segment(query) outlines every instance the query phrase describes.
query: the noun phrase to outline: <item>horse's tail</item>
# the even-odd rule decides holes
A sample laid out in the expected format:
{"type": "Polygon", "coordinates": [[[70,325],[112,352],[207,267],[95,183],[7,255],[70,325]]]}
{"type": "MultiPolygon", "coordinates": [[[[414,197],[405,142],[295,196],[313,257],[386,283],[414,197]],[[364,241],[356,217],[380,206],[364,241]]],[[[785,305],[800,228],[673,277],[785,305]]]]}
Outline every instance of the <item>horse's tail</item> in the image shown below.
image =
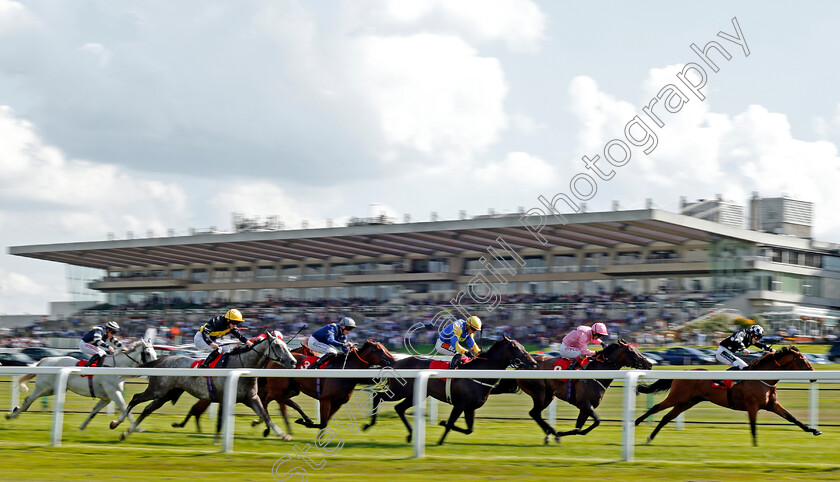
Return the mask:
{"type": "Polygon", "coordinates": [[[35,378],[36,375],[32,374],[26,374],[21,377],[18,382],[19,386],[22,391],[27,391],[29,390],[26,384],[26,382],[34,378],[35,378]]]}
{"type": "Polygon", "coordinates": [[[648,394],[657,392],[666,391],[670,389],[673,381],[672,379],[660,379],[653,383],[648,385],[641,384],[637,386],[637,393],[641,393],[648,394]]]}
{"type": "Polygon", "coordinates": [[[521,390],[518,384],[516,379],[501,379],[496,387],[493,388],[490,393],[494,394],[519,393],[521,390]]]}

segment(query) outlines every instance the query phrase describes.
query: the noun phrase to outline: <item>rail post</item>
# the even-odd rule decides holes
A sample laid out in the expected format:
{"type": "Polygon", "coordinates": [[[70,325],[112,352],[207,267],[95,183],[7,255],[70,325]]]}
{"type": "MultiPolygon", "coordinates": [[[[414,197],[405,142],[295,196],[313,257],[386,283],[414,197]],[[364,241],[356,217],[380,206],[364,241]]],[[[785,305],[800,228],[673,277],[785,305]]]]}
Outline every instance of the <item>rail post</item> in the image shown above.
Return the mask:
{"type": "Polygon", "coordinates": [[[20,392],[19,381],[22,376],[20,375],[16,375],[11,378],[12,383],[11,388],[10,407],[9,412],[14,411],[15,407],[19,406],[20,392]]]}
{"type": "Polygon", "coordinates": [[[236,404],[238,381],[241,376],[250,373],[248,370],[234,370],[228,374],[225,381],[224,396],[222,411],[222,429],[223,435],[222,448],[222,452],[229,453],[233,451],[233,444],[235,424],[235,419],[234,414],[236,404]]]}
{"type": "Polygon", "coordinates": [[[427,394],[427,384],[430,377],[438,373],[435,371],[428,370],[417,373],[414,386],[414,415],[413,421],[414,425],[413,436],[414,458],[423,458],[425,455],[425,406],[427,394]]]}
{"type": "Polygon", "coordinates": [[[635,416],[636,392],[637,381],[642,372],[634,371],[625,372],[624,381],[623,413],[622,422],[623,427],[622,436],[622,457],[624,462],[632,462],[634,458],[635,428],[635,416]]]}
{"type": "Polygon", "coordinates": [[[63,413],[66,394],[66,386],[69,375],[79,369],[75,367],[66,367],[59,370],[56,376],[56,380],[54,390],[54,400],[53,415],[51,433],[51,445],[57,447],[61,445],[63,426],[63,413]]]}
{"type": "Polygon", "coordinates": [[[811,381],[809,391],[809,425],[813,428],[818,428],[819,418],[819,383],[816,381],[811,381]]]}

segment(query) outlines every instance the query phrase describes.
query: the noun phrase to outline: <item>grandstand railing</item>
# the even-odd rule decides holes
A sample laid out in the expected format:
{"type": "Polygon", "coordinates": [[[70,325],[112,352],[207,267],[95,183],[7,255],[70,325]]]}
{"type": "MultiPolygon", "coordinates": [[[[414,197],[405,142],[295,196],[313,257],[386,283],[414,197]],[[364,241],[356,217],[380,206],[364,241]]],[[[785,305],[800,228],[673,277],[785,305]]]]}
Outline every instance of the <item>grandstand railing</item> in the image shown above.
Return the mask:
{"type": "MultiPolygon", "coordinates": [[[[415,459],[425,457],[425,407],[428,379],[443,376],[447,378],[547,379],[558,378],[555,370],[485,370],[441,371],[412,369],[375,371],[370,369],[352,370],[239,369],[139,368],[40,367],[12,367],[0,366],[0,375],[18,375],[31,374],[56,376],[51,434],[51,446],[61,446],[67,378],[72,374],[85,375],[103,374],[137,377],[146,376],[211,376],[215,378],[226,378],[222,411],[222,452],[233,452],[235,386],[240,377],[351,378],[415,378],[413,446],[415,459]]],[[[674,379],[719,380],[727,376],[721,371],[619,370],[585,370],[564,372],[563,379],[610,379],[623,381],[622,437],[622,460],[630,462],[634,460],[635,436],[636,390],[638,380],[674,379]]],[[[783,382],[810,382],[810,425],[816,428],[818,424],[818,382],[840,383],[840,370],[826,371],[753,371],[737,373],[737,380],[779,380],[783,382]]]]}

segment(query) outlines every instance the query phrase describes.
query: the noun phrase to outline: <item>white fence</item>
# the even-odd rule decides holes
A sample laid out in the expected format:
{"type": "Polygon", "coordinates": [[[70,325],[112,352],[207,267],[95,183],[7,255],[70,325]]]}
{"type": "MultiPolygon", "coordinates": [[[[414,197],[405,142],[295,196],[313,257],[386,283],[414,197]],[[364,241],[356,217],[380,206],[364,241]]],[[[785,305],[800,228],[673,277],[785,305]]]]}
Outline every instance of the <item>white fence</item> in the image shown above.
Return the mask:
{"type": "MultiPolygon", "coordinates": [[[[554,370],[461,370],[440,372],[433,370],[383,370],[378,372],[370,369],[354,370],[235,369],[139,368],[27,367],[10,367],[0,366],[0,375],[16,375],[31,374],[56,376],[56,383],[51,434],[51,445],[59,447],[61,443],[67,378],[72,374],[103,374],[129,376],[207,376],[226,378],[222,411],[222,452],[233,452],[234,418],[232,409],[235,401],[235,386],[240,376],[263,377],[332,378],[415,378],[413,444],[415,458],[425,457],[425,406],[428,379],[440,376],[452,378],[513,379],[550,379],[559,377],[554,370]]],[[[636,396],[636,388],[638,380],[674,379],[717,380],[736,374],[717,371],[695,371],[644,370],[619,371],[578,370],[563,373],[563,379],[606,379],[623,380],[622,441],[622,457],[624,461],[633,461],[634,455],[636,396]]],[[[840,371],[759,371],[737,372],[738,380],[777,380],[781,378],[783,382],[810,382],[810,425],[817,426],[818,408],[818,382],[840,383],[840,371]]]]}

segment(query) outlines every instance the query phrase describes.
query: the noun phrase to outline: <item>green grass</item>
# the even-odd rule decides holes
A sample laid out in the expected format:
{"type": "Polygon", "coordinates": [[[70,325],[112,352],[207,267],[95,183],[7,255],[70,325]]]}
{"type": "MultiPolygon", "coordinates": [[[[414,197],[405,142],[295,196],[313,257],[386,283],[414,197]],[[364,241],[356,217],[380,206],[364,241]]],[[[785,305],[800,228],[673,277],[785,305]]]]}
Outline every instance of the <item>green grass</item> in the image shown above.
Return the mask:
{"type": "MultiPolygon", "coordinates": [[[[621,463],[621,385],[611,387],[598,411],[604,422],[589,435],[564,438],[562,444],[543,445],[541,431],[527,416],[531,399],[522,394],[492,396],[486,406],[479,410],[474,434],[450,433],[444,446],[435,445],[444,429],[427,425],[427,458],[413,459],[412,447],[405,442],[406,431],[388,403],[382,412],[377,426],[367,432],[353,432],[335,423],[330,426],[344,446],[333,456],[322,458],[313,444],[317,431],[295,425],[294,442],[283,442],[274,437],[262,438],[262,427],[251,428],[247,407],[238,407],[234,453],[221,455],[212,438],[213,421],[203,419],[204,433],[196,433],[194,423],[181,430],[170,427],[171,422],[180,420],[194,400],[185,395],[176,406],[166,405],[142,423],[148,432],[135,434],[125,442],[119,442],[119,433],[106,427],[111,418],[101,413],[83,433],[77,429],[93,401],[68,393],[62,447],[49,447],[51,414],[37,402],[33,410],[12,421],[0,419],[0,480],[85,480],[109,478],[143,480],[225,479],[271,481],[273,464],[285,455],[293,459],[281,466],[278,475],[297,465],[306,466],[295,455],[294,446],[313,445],[310,453],[315,463],[326,462],[322,470],[307,469],[309,480],[383,480],[418,481],[453,477],[462,480],[546,480],[580,477],[591,479],[694,480],[839,480],[840,460],[835,449],[840,445],[840,385],[821,384],[820,396],[820,424],[824,434],[816,438],[768,412],[759,413],[759,447],[752,446],[745,414],[704,403],[687,412],[685,430],[678,430],[672,425],[665,427],[651,446],[643,443],[655,425],[646,423],[636,428],[635,462],[621,463]]],[[[801,421],[808,422],[808,392],[803,385],[781,385],[779,399],[801,421]]],[[[558,407],[558,428],[572,428],[577,410],[561,401],[558,407]]],[[[8,407],[9,377],[0,386],[0,407],[8,407]]],[[[302,396],[298,400],[310,415],[315,402],[302,396]]],[[[641,414],[648,402],[648,396],[637,397],[637,414],[641,414]]],[[[441,417],[449,414],[448,405],[440,404],[441,417]]],[[[343,409],[336,418],[347,422],[347,412],[343,409]]],[[[131,384],[127,391],[137,391],[143,385],[131,384]]],[[[270,406],[273,417],[278,418],[276,405],[270,406]]],[[[296,475],[287,480],[304,480],[296,475]]],[[[650,398],[659,402],[663,395],[650,398]]]]}

